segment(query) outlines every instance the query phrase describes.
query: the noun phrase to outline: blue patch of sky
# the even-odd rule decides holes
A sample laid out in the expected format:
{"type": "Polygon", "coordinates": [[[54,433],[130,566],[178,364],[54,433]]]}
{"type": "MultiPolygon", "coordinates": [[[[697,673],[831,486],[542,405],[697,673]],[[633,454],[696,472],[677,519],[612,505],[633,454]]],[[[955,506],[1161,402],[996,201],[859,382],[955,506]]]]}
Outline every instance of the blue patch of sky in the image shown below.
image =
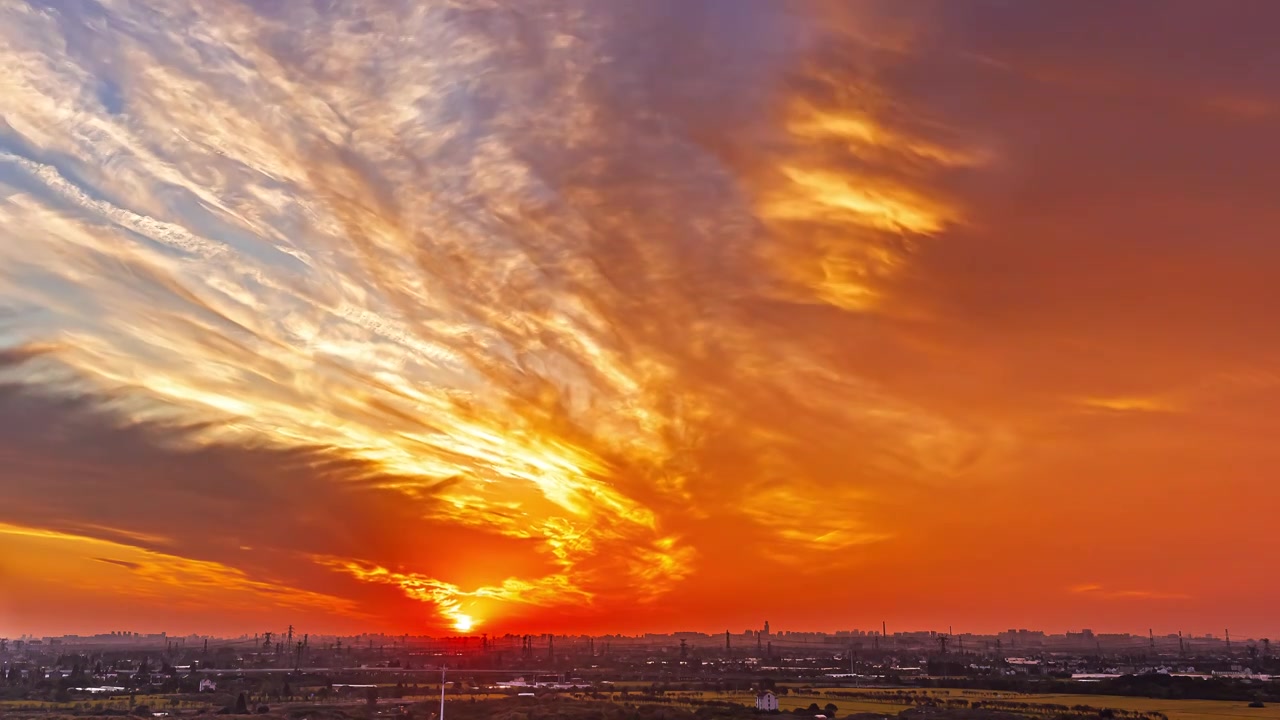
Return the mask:
{"type": "Polygon", "coordinates": [[[118,115],[124,111],[125,105],[125,99],[121,87],[113,80],[109,78],[99,78],[96,90],[96,96],[108,113],[118,115]]]}

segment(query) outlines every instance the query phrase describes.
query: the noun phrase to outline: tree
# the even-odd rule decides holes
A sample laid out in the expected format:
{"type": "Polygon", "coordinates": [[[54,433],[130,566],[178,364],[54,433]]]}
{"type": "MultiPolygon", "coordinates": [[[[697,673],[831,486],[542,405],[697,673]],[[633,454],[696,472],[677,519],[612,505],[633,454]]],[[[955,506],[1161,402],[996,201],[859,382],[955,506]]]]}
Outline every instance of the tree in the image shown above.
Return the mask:
{"type": "Polygon", "coordinates": [[[366,692],[366,696],[367,704],[371,707],[376,706],[378,699],[378,687],[369,687],[366,692]]]}
{"type": "Polygon", "coordinates": [[[240,692],[237,698],[234,712],[237,714],[249,714],[247,698],[244,692],[240,692]]]}
{"type": "Polygon", "coordinates": [[[824,711],[828,718],[834,718],[838,710],[837,706],[833,703],[829,703],[824,706],[824,711]]]}

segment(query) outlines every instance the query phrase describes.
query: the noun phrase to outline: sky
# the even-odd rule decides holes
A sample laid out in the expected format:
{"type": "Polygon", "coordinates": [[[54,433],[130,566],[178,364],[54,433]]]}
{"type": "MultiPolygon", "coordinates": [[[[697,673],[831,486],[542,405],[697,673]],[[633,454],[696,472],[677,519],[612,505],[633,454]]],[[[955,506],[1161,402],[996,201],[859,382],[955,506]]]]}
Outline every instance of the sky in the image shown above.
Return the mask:
{"type": "Polygon", "coordinates": [[[898,0],[432,0],[187,2],[183,0],[0,0],[0,496],[0,635],[133,631],[232,634],[296,627],[308,633],[584,633],[872,628],[998,631],[1008,627],[1276,635],[1280,444],[1280,283],[1280,139],[1280,8],[1271,2],[898,0]]]}

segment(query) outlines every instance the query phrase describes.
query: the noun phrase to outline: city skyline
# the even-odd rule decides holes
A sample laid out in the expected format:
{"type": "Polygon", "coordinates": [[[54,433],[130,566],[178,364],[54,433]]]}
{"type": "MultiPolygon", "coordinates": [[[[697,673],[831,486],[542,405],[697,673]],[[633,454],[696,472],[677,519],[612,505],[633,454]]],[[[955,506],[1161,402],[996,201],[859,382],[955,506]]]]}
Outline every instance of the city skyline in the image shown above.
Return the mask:
{"type": "Polygon", "coordinates": [[[842,638],[870,642],[883,640],[887,643],[944,637],[1010,638],[1013,643],[1002,649],[1011,653],[1017,651],[1019,638],[1025,642],[1023,649],[1042,646],[1044,642],[1089,644],[1098,641],[1122,641],[1150,647],[1182,643],[1188,648],[1198,641],[1225,645],[1234,642],[1243,653],[1251,643],[1270,642],[1270,635],[1238,633],[1232,636],[1228,627],[1219,634],[1209,632],[1198,634],[1179,632],[1127,632],[1099,631],[1086,627],[1061,631],[1027,628],[1009,628],[998,631],[968,631],[951,627],[944,629],[905,629],[884,633],[878,629],[846,628],[837,630],[783,629],[770,632],[759,629],[712,631],[689,629],[670,631],[657,631],[600,633],[511,632],[502,634],[476,633],[458,633],[439,635],[405,633],[361,632],[348,633],[305,632],[290,625],[287,629],[229,634],[150,632],[126,630],[74,633],[4,633],[0,627],[0,637],[9,642],[40,640],[131,641],[142,643],[162,641],[180,642],[188,639],[251,640],[261,643],[268,633],[278,636],[315,637],[319,642],[340,638],[380,638],[384,640],[430,640],[477,641],[483,639],[495,644],[524,637],[544,641],[549,637],[633,640],[669,639],[677,643],[681,640],[704,640],[711,647],[724,647],[726,638],[739,643],[737,650],[751,651],[763,640],[783,641],[789,638],[842,638]]]}
{"type": "Polygon", "coordinates": [[[421,634],[596,633],[750,626],[768,617],[779,627],[1156,630],[1280,637],[1278,556],[1280,388],[1280,205],[1278,4],[1251,0],[1009,3],[998,0],[656,0],[640,3],[575,0],[378,0],[366,3],[0,0],[0,538],[0,628],[47,633],[126,628],[239,634],[264,627],[421,634]]]}

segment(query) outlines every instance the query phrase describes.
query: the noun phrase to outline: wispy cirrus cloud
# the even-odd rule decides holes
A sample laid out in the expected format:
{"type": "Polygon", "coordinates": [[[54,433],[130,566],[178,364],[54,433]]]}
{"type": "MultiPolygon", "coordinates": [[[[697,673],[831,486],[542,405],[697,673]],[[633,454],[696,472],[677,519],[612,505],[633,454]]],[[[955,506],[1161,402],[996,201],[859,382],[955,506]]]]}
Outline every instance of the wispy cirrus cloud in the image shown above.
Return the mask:
{"type": "Polygon", "coordinates": [[[78,592],[126,598],[133,602],[194,608],[206,608],[215,605],[229,611],[261,608],[264,603],[270,607],[327,614],[360,615],[359,606],[347,599],[322,593],[306,591],[253,577],[241,570],[218,562],[199,560],[118,543],[98,538],[27,526],[0,523],[0,546],[17,557],[7,562],[14,572],[28,565],[49,577],[65,573],[73,578],[78,592]],[[105,572],[93,569],[93,563],[110,568],[105,572]]]}
{"type": "Polygon", "coordinates": [[[1087,583],[1070,587],[1069,591],[1074,594],[1110,600],[1178,600],[1191,599],[1190,595],[1183,593],[1135,589],[1111,589],[1098,584],[1087,583]]]}
{"type": "MultiPolygon", "coordinates": [[[[622,616],[634,629],[774,617],[828,625],[895,606],[924,624],[939,607],[972,606],[990,590],[957,556],[988,556],[992,572],[1038,566],[1044,613],[1057,621],[1084,595],[1057,591],[1073,577],[1098,577],[1125,593],[1127,564],[1169,552],[1138,532],[1119,539],[1081,531],[1080,517],[1160,529],[1172,522],[1234,531],[1232,497],[1271,498],[1275,253],[1266,240],[1276,179],[1265,118],[1270,89],[1233,70],[1271,52],[1272,38],[1234,7],[1210,19],[1179,4],[1157,30],[1134,8],[710,0],[604,4],[562,0],[324,4],[59,3],[0,0],[0,447],[0,522],[116,544],[91,553],[54,543],[66,557],[124,587],[157,572],[226,578],[349,601],[307,611],[317,624],[394,623],[436,631],[470,611],[485,630],[579,629],[622,616]],[[829,582],[829,593],[727,606],[720,597],[754,596],[755,578],[799,566],[835,575],[857,569],[884,578],[874,589],[829,582]],[[1189,44],[1196,62],[1171,60],[1167,48],[1189,44]],[[1222,478],[1232,492],[1206,493],[1204,478],[1222,478]]],[[[1271,579],[1250,576],[1243,600],[1205,581],[1193,592],[1232,609],[1269,596],[1271,579]]],[[[1228,560],[1221,554],[1188,559],[1187,576],[1211,579],[1228,560]]],[[[1254,523],[1238,528],[1262,548],[1275,541],[1254,523]]],[[[35,584],[36,568],[5,566],[35,584]]]]}
{"type": "MultiPolygon", "coordinates": [[[[92,12],[16,2],[4,6],[7,122],[0,146],[1,297],[14,307],[5,352],[22,354],[5,375],[38,396],[80,398],[65,412],[107,423],[179,464],[207,454],[295,465],[293,493],[399,496],[405,513],[434,528],[464,528],[489,544],[532,549],[545,573],[470,584],[449,578],[450,568],[405,570],[395,583],[452,618],[463,598],[485,598],[493,615],[523,594],[564,607],[589,597],[651,601],[674,589],[703,561],[684,518],[712,514],[734,487],[763,487],[801,451],[786,432],[764,409],[780,398],[798,410],[836,387],[844,401],[823,409],[833,422],[853,421],[878,445],[916,424],[945,429],[947,421],[861,382],[830,383],[824,359],[751,323],[751,304],[784,299],[866,312],[884,301],[881,277],[910,256],[904,238],[937,234],[957,217],[956,204],[894,169],[892,158],[910,158],[922,171],[974,164],[961,143],[891,126],[892,118],[857,108],[875,80],[830,69],[817,79],[804,78],[841,44],[808,15],[765,10],[742,19],[763,42],[779,26],[811,37],[812,52],[780,46],[767,57],[739,51],[777,82],[763,94],[744,76],[726,84],[726,116],[646,64],[652,50],[635,33],[668,40],[673,61],[714,40],[696,30],[669,35],[671,19],[656,9],[598,9],[548,1],[525,6],[380,3],[354,10],[232,5],[215,12],[159,1],[145,8],[105,5],[92,12]],[[769,368],[785,361],[814,370],[771,381],[769,368]],[[734,480],[715,467],[721,452],[737,455],[734,480]],[[771,150],[755,158],[742,152],[761,137],[771,150]],[[857,168],[859,157],[885,154],[875,169],[857,168]],[[707,133],[738,120],[740,128],[711,141],[707,133]],[[309,479],[303,467],[329,468],[309,479]]],[[[786,491],[797,501],[786,520],[729,510],[767,542],[798,548],[854,546],[883,532],[826,522],[814,533],[816,475],[803,474],[786,491]]],[[[322,567],[374,585],[391,575],[354,569],[403,563],[351,542],[322,567]]],[[[136,525],[119,531],[55,506],[45,515],[100,537],[149,540],[136,525]]],[[[282,531],[225,544],[284,553],[282,531]]],[[[26,453],[31,472],[61,473],[58,460],[26,453]]],[[[162,543],[180,553],[193,541],[180,532],[162,543]]],[[[932,436],[916,435],[920,453],[931,454],[932,436]]],[[[713,23],[725,9],[698,8],[713,23]]]]}

